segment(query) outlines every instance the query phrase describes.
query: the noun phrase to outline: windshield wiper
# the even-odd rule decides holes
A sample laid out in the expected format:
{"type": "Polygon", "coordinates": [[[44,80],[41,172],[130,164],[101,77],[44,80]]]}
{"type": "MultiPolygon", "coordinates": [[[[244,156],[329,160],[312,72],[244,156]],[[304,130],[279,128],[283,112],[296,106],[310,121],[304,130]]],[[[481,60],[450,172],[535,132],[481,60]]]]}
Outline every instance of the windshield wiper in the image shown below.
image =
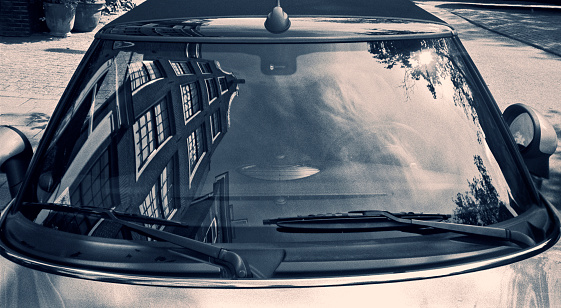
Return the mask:
{"type": "MultiPolygon", "coordinates": [[[[283,217],[263,220],[263,224],[268,225],[275,224],[280,227],[304,229],[308,228],[319,230],[323,229],[328,230],[378,230],[390,228],[393,229],[402,226],[402,224],[388,219],[377,211],[352,211],[347,213],[323,214],[309,215],[305,216],[283,217]]],[[[441,214],[434,214],[414,213],[411,212],[407,213],[390,213],[397,218],[410,219],[438,221],[446,220],[452,216],[441,214]]]]}
{"type": "MultiPolygon", "coordinates": [[[[195,252],[209,258],[210,263],[218,266],[227,271],[224,278],[250,278],[252,275],[249,266],[241,256],[234,252],[209,244],[161,230],[155,229],[127,221],[130,220],[142,223],[168,225],[182,227],[187,227],[188,225],[178,222],[119,212],[109,209],[90,207],[74,207],[62,204],[46,203],[26,203],[25,206],[34,206],[49,210],[59,211],[92,215],[99,215],[104,218],[119,223],[136,232],[156,240],[164,241],[195,252]]],[[[191,256],[186,256],[189,258],[198,258],[191,256]]],[[[202,262],[208,261],[199,259],[202,262]]],[[[183,253],[175,252],[181,254],[183,253]]]]}
{"type": "Polygon", "coordinates": [[[316,215],[302,216],[270,219],[262,221],[265,224],[276,224],[279,228],[288,230],[292,232],[298,231],[303,232],[329,232],[352,231],[372,231],[398,229],[406,229],[409,227],[429,227],[435,229],[471,235],[475,235],[495,238],[513,242],[527,246],[531,246],[535,245],[535,241],[529,236],[521,232],[497,227],[470,225],[452,223],[443,221],[451,217],[450,215],[436,214],[408,213],[392,213],[387,211],[373,210],[368,210],[364,211],[353,211],[346,213],[338,214],[316,215]]]}

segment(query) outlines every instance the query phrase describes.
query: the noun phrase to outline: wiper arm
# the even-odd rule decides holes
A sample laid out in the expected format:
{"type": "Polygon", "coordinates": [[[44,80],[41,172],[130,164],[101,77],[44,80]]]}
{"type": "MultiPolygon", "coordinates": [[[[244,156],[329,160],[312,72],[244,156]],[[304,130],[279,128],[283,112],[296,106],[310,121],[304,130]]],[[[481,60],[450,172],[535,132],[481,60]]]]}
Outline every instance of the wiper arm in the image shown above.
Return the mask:
{"type": "Polygon", "coordinates": [[[386,211],[363,211],[367,215],[381,215],[389,219],[400,223],[413,225],[416,226],[425,226],[441,230],[449,231],[471,235],[478,235],[492,237],[522,244],[528,247],[536,244],[534,240],[529,236],[521,232],[503,228],[484,226],[460,224],[438,221],[426,221],[415,219],[406,219],[397,217],[386,211]]]}
{"type": "Polygon", "coordinates": [[[248,278],[252,276],[248,265],[242,257],[234,252],[206,243],[174,234],[166,231],[155,229],[127,221],[126,219],[144,223],[155,224],[162,224],[176,226],[187,227],[187,225],[181,223],[163,219],[146,217],[137,215],[118,212],[110,209],[106,209],[89,207],[74,207],[60,204],[46,203],[27,203],[28,206],[38,206],[44,209],[69,212],[98,215],[119,223],[134,231],[154,239],[167,242],[203,255],[209,258],[212,264],[218,265],[229,273],[228,278],[248,278]]]}
{"type": "Polygon", "coordinates": [[[115,216],[114,211],[110,210],[106,210],[105,213],[113,220],[135,231],[157,240],[165,241],[196,252],[200,253],[213,259],[215,264],[218,264],[227,269],[230,274],[231,278],[247,278],[251,277],[251,272],[242,257],[236,253],[210,244],[205,243],[164,231],[147,227],[126,221],[115,216]]]}
{"type": "Polygon", "coordinates": [[[471,235],[476,235],[501,239],[513,242],[527,246],[531,246],[535,245],[535,241],[529,236],[521,232],[497,227],[470,225],[443,222],[451,215],[433,214],[399,213],[392,213],[385,211],[374,210],[372,211],[352,211],[344,214],[322,215],[316,215],[293,217],[271,219],[262,221],[265,224],[276,224],[279,228],[283,228],[294,231],[294,230],[323,232],[330,231],[336,232],[345,230],[358,231],[370,231],[394,229],[402,229],[409,226],[424,227],[429,227],[435,229],[471,235]]]}

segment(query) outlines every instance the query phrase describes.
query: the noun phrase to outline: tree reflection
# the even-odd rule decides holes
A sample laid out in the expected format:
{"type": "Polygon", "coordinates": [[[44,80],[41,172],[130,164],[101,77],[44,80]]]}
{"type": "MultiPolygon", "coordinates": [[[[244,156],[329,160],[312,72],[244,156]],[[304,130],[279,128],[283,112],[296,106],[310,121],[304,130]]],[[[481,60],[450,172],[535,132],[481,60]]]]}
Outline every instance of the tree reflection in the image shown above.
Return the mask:
{"type": "Polygon", "coordinates": [[[457,205],[452,220],[456,223],[475,225],[490,225],[507,219],[511,217],[506,209],[506,204],[500,198],[498,191],[492,183],[492,180],[485,167],[483,161],[479,155],[474,155],[474,162],[481,176],[480,178],[474,177],[470,183],[468,180],[469,186],[469,190],[464,193],[458,193],[454,201],[457,205]]]}
{"type": "Polygon", "coordinates": [[[433,39],[429,40],[412,40],[371,42],[369,46],[374,58],[391,70],[398,67],[404,70],[403,86],[409,98],[415,87],[415,81],[426,80],[426,87],[434,99],[448,99],[451,95],[455,106],[462,108],[465,116],[477,126],[478,142],[482,143],[481,131],[475,105],[474,93],[469,85],[465,74],[466,70],[462,61],[457,55],[460,53],[451,40],[443,39],[433,39]]]}

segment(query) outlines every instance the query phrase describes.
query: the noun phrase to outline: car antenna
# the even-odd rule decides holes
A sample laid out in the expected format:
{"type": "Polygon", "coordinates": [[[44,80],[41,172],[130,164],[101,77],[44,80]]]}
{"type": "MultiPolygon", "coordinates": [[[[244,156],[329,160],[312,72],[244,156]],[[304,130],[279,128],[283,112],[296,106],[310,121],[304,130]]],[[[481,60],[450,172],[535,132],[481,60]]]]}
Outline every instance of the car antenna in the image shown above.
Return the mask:
{"type": "Polygon", "coordinates": [[[265,22],[265,28],[270,32],[275,34],[279,34],[285,32],[291,27],[291,23],[287,14],[283,10],[280,5],[280,0],[277,0],[277,4],[270,13],[269,13],[265,22]]]}

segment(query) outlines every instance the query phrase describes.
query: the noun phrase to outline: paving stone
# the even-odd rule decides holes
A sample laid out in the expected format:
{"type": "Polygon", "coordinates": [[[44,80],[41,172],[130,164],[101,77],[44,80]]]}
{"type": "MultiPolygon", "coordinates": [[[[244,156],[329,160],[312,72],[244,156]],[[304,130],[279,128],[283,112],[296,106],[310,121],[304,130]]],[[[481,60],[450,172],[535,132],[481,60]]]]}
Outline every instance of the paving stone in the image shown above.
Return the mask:
{"type": "Polygon", "coordinates": [[[455,9],[451,7],[453,13],[477,25],[487,29],[493,31],[556,55],[561,57],[561,7],[548,10],[515,9],[500,7],[493,8],[487,7],[482,7],[474,5],[467,8],[463,6],[455,9]]]}

